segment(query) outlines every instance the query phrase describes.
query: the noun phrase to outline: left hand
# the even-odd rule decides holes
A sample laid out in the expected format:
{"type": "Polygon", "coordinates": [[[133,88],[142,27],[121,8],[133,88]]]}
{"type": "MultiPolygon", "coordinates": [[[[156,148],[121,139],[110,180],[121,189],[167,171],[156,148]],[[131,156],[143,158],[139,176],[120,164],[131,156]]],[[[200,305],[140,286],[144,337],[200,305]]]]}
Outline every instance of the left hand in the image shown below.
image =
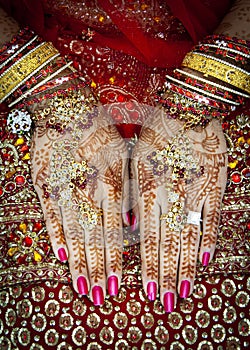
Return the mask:
{"type": "Polygon", "coordinates": [[[134,213],[140,226],[143,287],[150,300],[155,300],[159,287],[160,299],[167,312],[171,312],[176,304],[178,294],[182,297],[188,297],[192,292],[194,284],[198,252],[200,261],[205,265],[212,259],[215,248],[220,215],[220,206],[226,183],[227,169],[227,162],[226,145],[221,125],[218,120],[212,120],[205,129],[182,131],[183,123],[177,120],[169,119],[163,110],[159,109],[146,123],[141,132],[139,140],[135,147],[132,159],[132,167],[133,177],[137,185],[137,205],[134,209],[134,213]],[[200,222],[201,217],[203,220],[201,245],[199,249],[201,227],[200,222]]]}

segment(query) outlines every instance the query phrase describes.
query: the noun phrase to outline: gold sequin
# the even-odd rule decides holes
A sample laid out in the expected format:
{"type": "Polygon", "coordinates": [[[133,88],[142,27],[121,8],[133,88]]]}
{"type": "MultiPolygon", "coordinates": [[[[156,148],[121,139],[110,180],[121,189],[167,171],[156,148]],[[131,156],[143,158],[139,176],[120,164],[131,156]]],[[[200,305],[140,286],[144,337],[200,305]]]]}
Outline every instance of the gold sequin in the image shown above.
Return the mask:
{"type": "Polygon", "coordinates": [[[108,345],[112,344],[114,339],[114,330],[110,327],[103,327],[100,332],[100,340],[104,343],[108,345]]]}
{"type": "Polygon", "coordinates": [[[184,327],[182,331],[183,338],[185,339],[186,343],[190,345],[194,344],[197,340],[198,336],[198,332],[197,329],[192,326],[188,325],[184,327]]]}
{"type": "Polygon", "coordinates": [[[155,342],[153,340],[149,339],[145,339],[142,344],[142,345],[141,349],[144,350],[157,350],[157,346],[155,342]]]}
{"type": "Polygon", "coordinates": [[[126,314],[122,312],[119,312],[115,314],[114,318],[114,322],[115,326],[119,329],[123,329],[127,327],[128,319],[127,315],[126,314]]]}
{"type": "Polygon", "coordinates": [[[208,298],[208,303],[209,309],[211,309],[213,311],[219,311],[221,309],[222,305],[222,298],[218,295],[214,295],[208,298]]]}
{"type": "Polygon", "coordinates": [[[39,286],[36,286],[32,288],[32,294],[31,292],[32,298],[33,300],[37,302],[44,300],[45,295],[45,291],[43,287],[39,286]]]}
{"type": "Polygon", "coordinates": [[[236,287],[235,283],[231,280],[229,279],[227,279],[223,281],[221,286],[221,290],[225,296],[229,297],[233,295],[236,291],[236,287]]]}
{"type": "Polygon", "coordinates": [[[146,329],[151,329],[149,328],[153,327],[154,323],[154,316],[150,313],[145,313],[145,314],[141,316],[141,322],[146,329]]]}
{"type": "Polygon", "coordinates": [[[45,334],[45,343],[50,346],[54,346],[58,344],[59,338],[59,333],[54,329],[49,329],[45,334]]]}
{"type": "Polygon", "coordinates": [[[203,310],[201,310],[196,313],[195,320],[198,326],[202,328],[206,328],[209,325],[210,321],[210,315],[207,311],[203,310]]]}
{"type": "Polygon", "coordinates": [[[87,318],[87,324],[89,327],[94,328],[94,329],[98,327],[100,323],[100,319],[99,315],[95,314],[97,313],[91,313],[93,314],[89,314],[87,318]]]}
{"type": "Polygon", "coordinates": [[[140,302],[139,302],[135,300],[132,300],[128,301],[128,302],[126,306],[127,310],[131,315],[135,316],[139,314],[141,310],[141,306],[140,302]]]}
{"type": "Polygon", "coordinates": [[[18,302],[17,303],[17,307],[16,305],[17,311],[17,315],[20,317],[26,318],[30,317],[33,308],[31,303],[30,300],[26,299],[24,299],[18,302]]]}
{"type": "Polygon", "coordinates": [[[160,344],[166,344],[168,342],[169,338],[169,333],[167,329],[163,326],[157,326],[155,330],[155,334],[156,338],[160,344]]]}
{"type": "Polygon", "coordinates": [[[59,323],[60,327],[65,330],[69,330],[73,327],[74,323],[73,317],[68,313],[67,313],[60,315],[59,323]]]}
{"type": "Polygon", "coordinates": [[[237,318],[236,309],[232,306],[230,306],[226,308],[225,309],[223,312],[223,319],[226,323],[230,324],[234,322],[237,318]]]}
{"type": "Polygon", "coordinates": [[[214,341],[214,342],[219,343],[221,343],[225,338],[226,332],[225,328],[221,325],[217,324],[218,325],[214,325],[211,330],[211,334],[214,341]]]}
{"type": "Polygon", "coordinates": [[[84,328],[85,327],[79,326],[75,328],[72,333],[72,338],[74,342],[77,346],[83,346],[86,342],[86,332],[84,328]]]}
{"type": "Polygon", "coordinates": [[[173,313],[169,314],[168,319],[170,326],[174,329],[178,329],[182,326],[183,322],[183,320],[181,314],[176,312],[171,312],[173,313]]]}
{"type": "Polygon", "coordinates": [[[75,301],[74,299],[73,306],[73,312],[78,316],[83,316],[86,312],[87,309],[86,304],[84,304],[81,300],[77,299],[75,301]]]}
{"type": "Polygon", "coordinates": [[[130,342],[135,343],[136,343],[140,340],[142,336],[142,332],[141,331],[138,327],[133,326],[131,327],[130,327],[127,334],[127,338],[130,342]]]}

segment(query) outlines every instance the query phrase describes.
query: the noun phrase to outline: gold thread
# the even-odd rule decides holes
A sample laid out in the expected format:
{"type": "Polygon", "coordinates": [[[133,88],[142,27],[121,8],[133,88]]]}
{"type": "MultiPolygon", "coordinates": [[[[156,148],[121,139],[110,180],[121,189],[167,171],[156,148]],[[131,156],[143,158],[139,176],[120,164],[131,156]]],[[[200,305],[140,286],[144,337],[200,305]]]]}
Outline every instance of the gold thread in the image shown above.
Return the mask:
{"type": "Polygon", "coordinates": [[[209,75],[219,79],[246,92],[250,93],[250,77],[248,73],[245,73],[235,67],[230,66],[221,62],[216,61],[210,58],[204,57],[194,53],[188,53],[185,57],[182,63],[182,67],[187,67],[198,71],[204,73],[205,77],[209,75]]]}

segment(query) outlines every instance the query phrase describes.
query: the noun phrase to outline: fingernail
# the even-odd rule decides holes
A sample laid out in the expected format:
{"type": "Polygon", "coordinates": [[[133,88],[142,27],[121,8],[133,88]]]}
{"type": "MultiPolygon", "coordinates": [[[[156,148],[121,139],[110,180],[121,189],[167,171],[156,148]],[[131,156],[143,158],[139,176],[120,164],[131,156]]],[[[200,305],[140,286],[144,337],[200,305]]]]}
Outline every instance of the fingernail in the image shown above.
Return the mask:
{"type": "Polygon", "coordinates": [[[58,251],[58,256],[61,262],[65,262],[69,259],[67,259],[67,255],[66,252],[64,248],[59,248],[58,251]]]}
{"type": "Polygon", "coordinates": [[[204,266],[208,266],[210,258],[210,253],[208,252],[204,252],[202,258],[202,265],[204,266]]]}
{"type": "Polygon", "coordinates": [[[170,292],[168,292],[164,294],[164,308],[167,313],[169,313],[173,312],[174,308],[174,293],[170,292]]]}
{"type": "Polygon", "coordinates": [[[102,287],[98,286],[94,286],[92,290],[92,292],[93,302],[95,306],[99,306],[103,304],[104,302],[104,296],[103,292],[102,287]]]}
{"type": "Polygon", "coordinates": [[[147,294],[148,298],[150,301],[154,301],[156,299],[157,291],[157,287],[156,282],[149,282],[147,285],[147,294]]]}
{"type": "Polygon", "coordinates": [[[189,294],[190,290],[190,282],[188,280],[184,280],[181,282],[180,291],[180,297],[183,298],[187,298],[189,294]]]}
{"type": "Polygon", "coordinates": [[[134,232],[136,230],[137,220],[135,215],[132,215],[132,223],[131,224],[132,228],[132,232],[134,232]]]}
{"type": "Polygon", "coordinates": [[[126,215],[126,219],[128,224],[130,225],[131,223],[131,217],[129,212],[127,212],[126,215]]]}
{"type": "Polygon", "coordinates": [[[79,276],[77,280],[77,285],[79,293],[79,294],[83,295],[87,295],[88,293],[88,286],[86,278],[83,276],[79,276]]]}
{"type": "Polygon", "coordinates": [[[110,276],[108,279],[108,292],[110,296],[116,296],[118,293],[118,277],[116,276],[110,276]]]}

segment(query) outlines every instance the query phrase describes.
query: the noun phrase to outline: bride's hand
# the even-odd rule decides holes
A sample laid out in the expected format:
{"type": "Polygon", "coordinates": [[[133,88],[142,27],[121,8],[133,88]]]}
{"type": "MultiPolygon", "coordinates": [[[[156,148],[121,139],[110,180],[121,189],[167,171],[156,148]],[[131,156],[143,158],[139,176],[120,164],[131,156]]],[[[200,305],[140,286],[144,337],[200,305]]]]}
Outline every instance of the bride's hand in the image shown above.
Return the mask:
{"type": "MultiPolygon", "coordinates": [[[[75,290],[83,295],[89,294],[95,305],[101,305],[104,301],[106,289],[110,295],[116,295],[121,281],[122,265],[122,211],[123,181],[127,168],[127,151],[124,142],[106,115],[102,107],[95,105],[83,112],[61,132],[49,127],[48,122],[51,116],[44,120],[37,122],[34,131],[31,154],[33,183],[41,201],[48,233],[50,237],[54,253],[62,261],[68,260],[70,270],[75,290]]],[[[91,95],[83,95],[87,92],[82,91],[83,101],[77,101],[81,104],[91,99],[91,95]]],[[[42,107],[37,105],[31,111],[36,113],[42,107]]],[[[49,101],[45,101],[44,109],[49,101]]],[[[64,107],[68,106],[64,100],[64,107]]]]}
{"type": "Polygon", "coordinates": [[[226,173],[227,161],[226,146],[221,126],[217,120],[212,120],[206,128],[198,130],[183,131],[183,124],[177,120],[169,119],[163,109],[159,109],[142,129],[140,137],[133,154],[132,165],[133,176],[137,186],[137,204],[133,210],[140,228],[143,287],[150,300],[154,300],[159,291],[160,299],[167,312],[173,311],[177,301],[177,294],[184,299],[192,293],[198,256],[203,265],[207,265],[212,258],[214,253],[219,222],[221,202],[226,183],[226,173]]]}

